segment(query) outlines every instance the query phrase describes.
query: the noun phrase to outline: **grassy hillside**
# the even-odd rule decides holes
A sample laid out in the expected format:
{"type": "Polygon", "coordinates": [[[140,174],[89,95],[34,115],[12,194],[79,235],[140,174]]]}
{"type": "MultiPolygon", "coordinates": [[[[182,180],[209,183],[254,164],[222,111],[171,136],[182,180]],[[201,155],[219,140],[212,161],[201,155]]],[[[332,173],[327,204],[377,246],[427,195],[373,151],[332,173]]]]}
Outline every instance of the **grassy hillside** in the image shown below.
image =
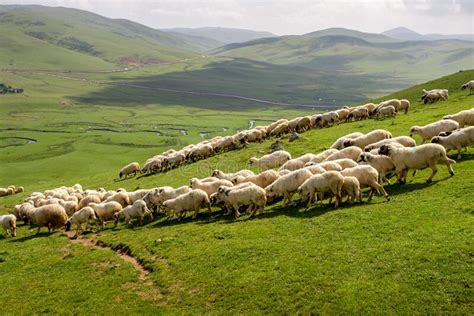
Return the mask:
{"type": "Polygon", "coordinates": [[[195,44],[190,44],[182,37],[176,38],[171,35],[130,21],[109,19],[86,11],[59,7],[27,6],[5,6],[0,6],[0,26],[2,30],[0,37],[2,44],[0,48],[0,67],[5,68],[74,70],[81,68],[106,70],[119,65],[134,65],[153,64],[173,61],[194,56],[192,50],[195,44]]]}
{"type": "MultiPolygon", "coordinates": [[[[443,165],[431,185],[424,182],[430,171],[424,170],[402,187],[396,184],[385,186],[392,198],[389,203],[377,196],[372,203],[337,209],[318,206],[305,211],[300,206],[281,210],[279,204],[268,206],[265,212],[254,219],[243,217],[237,221],[222,215],[216,208],[210,218],[203,212],[196,221],[186,220],[181,223],[160,218],[142,227],[107,229],[99,234],[85,235],[117,248],[125,248],[152,272],[143,278],[112,251],[72,243],[60,233],[36,235],[25,226],[20,227],[17,238],[0,238],[0,265],[4,289],[0,294],[0,313],[92,313],[99,308],[105,313],[190,313],[310,313],[434,313],[467,314],[473,309],[472,288],[474,280],[472,276],[473,205],[470,196],[474,188],[474,152],[471,147],[454,167],[456,175],[450,178],[443,165]],[[27,304],[18,304],[18,292],[27,304]]],[[[17,202],[33,191],[79,182],[88,188],[149,188],[161,185],[184,185],[194,176],[203,177],[216,167],[228,171],[244,168],[249,157],[266,153],[271,141],[250,145],[247,149],[227,153],[159,175],[114,182],[118,168],[128,161],[141,161],[161,150],[154,135],[138,132],[155,119],[174,124],[179,120],[212,126],[238,126],[245,122],[235,113],[171,109],[166,118],[166,110],[154,105],[133,108],[91,107],[66,102],[52,104],[51,100],[76,89],[91,90],[82,82],[78,87],[48,79],[56,94],[39,85],[31,93],[36,95],[32,102],[28,96],[9,96],[0,103],[2,126],[57,130],[49,133],[34,132],[42,139],[36,144],[2,147],[0,186],[13,184],[25,186],[27,193],[0,199],[0,213],[5,213],[17,202]],[[97,126],[128,130],[123,134],[111,133],[101,134],[87,128],[97,126]]],[[[376,128],[386,128],[396,135],[407,135],[411,125],[430,123],[446,114],[473,107],[471,97],[459,86],[474,77],[474,70],[461,72],[416,86],[385,97],[408,98],[412,103],[411,112],[392,120],[356,122],[307,132],[297,141],[283,144],[295,156],[308,152],[318,152],[326,148],[338,137],[353,131],[367,132],[376,128]],[[418,102],[421,88],[440,88],[450,89],[450,100],[426,106],[418,102]]],[[[32,135],[33,131],[1,131],[2,136],[32,135]]],[[[285,113],[268,112],[267,118],[280,116],[285,113]]],[[[291,118],[299,113],[286,113],[291,118]]]]}

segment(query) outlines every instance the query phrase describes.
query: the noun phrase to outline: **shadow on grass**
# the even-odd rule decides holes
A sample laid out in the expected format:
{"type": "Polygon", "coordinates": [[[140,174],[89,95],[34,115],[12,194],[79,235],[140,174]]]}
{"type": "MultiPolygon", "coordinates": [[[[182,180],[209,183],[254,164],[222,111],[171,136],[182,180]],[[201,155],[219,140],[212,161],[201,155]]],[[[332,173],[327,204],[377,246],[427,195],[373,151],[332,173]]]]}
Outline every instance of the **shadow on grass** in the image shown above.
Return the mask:
{"type": "Polygon", "coordinates": [[[18,238],[11,239],[9,242],[15,242],[13,243],[20,242],[24,242],[32,239],[39,238],[48,237],[58,232],[59,231],[55,231],[51,232],[42,232],[35,234],[30,235],[18,238]]]}
{"type": "Polygon", "coordinates": [[[405,184],[403,184],[395,183],[384,187],[390,196],[395,196],[409,192],[412,192],[417,190],[421,190],[432,186],[437,184],[438,183],[445,181],[451,178],[451,176],[448,176],[442,179],[433,180],[433,182],[429,183],[420,177],[418,178],[412,178],[405,184]],[[417,183],[410,182],[416,180],[421,180],[425,182],[415,182],[417,183]]]}

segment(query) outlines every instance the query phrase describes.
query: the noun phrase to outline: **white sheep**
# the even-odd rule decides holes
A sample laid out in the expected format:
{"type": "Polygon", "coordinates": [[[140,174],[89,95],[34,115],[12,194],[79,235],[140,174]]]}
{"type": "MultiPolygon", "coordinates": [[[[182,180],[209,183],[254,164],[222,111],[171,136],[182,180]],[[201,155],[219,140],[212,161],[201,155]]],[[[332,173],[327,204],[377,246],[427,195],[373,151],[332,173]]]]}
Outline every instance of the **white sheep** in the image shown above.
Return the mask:
{"type": "Polygon", "coordinates": [[[41,206],[33,210],[29,215],[30,223],[38,227],[37,233],[39,233],[41,227],[47,227],[49,232],[57,228],[60,228],[64,226],[68,218],[65,209],[61,205],[57,204],[50,204],[41,206]]]}
{"type": "Polygon", "coordinates": [[[79,235],[80,234],[78,233],[83,231],[82,225],[85,223],[86,225],[86,230],[90,220],[96,220],[95,212],[92,208],[87,206],[81,209],[75,213],[66,221],[65,225],[65,229],[66,231],[70,231],[73,226],[76,226],[76,232],[74,236],[75,239],[79,235]]]}
{"type": "Polygon", "coordinates": [[[150,190],[143,189],[139,189],[131,192],[127,192],[127,194],[129,198],[129,204],[133,204],[136,201],[143,198],[150,190]]]}
{"type": "Polygon", "coordinates": [[[343,177],[340,172],[334,171],[328,171],[321,174],[317,174],[313,175],[304,182],[298,188],[299,195],[300,195],[303,202],[308,201],[307,206],[308,209],[313,202],[317,202],[317,193],[323,194],[327,192],[331,193],[332,195],[336,197],[335,207],[337,208],[339,205],[341,197],[341,193],[343,182],[343,177]]]}
{"type": "Polygon", "coordinates": [[[9,215],[4,215],[0,216],[0,226],[5,230],[7,237],[9,232],[10,233],[12,237],[16,237],[16,217],[12,214],[7,214],[9,215]]]}
{"type": "Polygon", "coordinates": [[[148,215],[151,221],[154,217],[147,207],[147,205],[144,200],[138,199],[133,204],[126,207],[114,214],[115,222],[116,226],[121,217],[124,217],[126,225],[129,226],[130,222],[134,217],[140,219],[140,223],[142,226],[145,215],[148,215]]]}
{"type": "Polygon", "coordinates": [[[283,123],[287,123],[290,122],[286,119],[280,119],[276,121],[267,126],[266,132],[268,133],[266,134],[271,134],[272,131],[279,125],[283,123]]]}
{"type": "Polygon", "coordinates": [[[326,150],[312,157],[310,161],[313,162],[319,163],[325,160],[330,156],[338,152],[338,150],[333,148],[331,148],[326,150]]]}
{"type": "Polygon", "coordinates": [[[369,117],[369,112],[367,108],[363,107],[359,107],[351,111],[347,118],[347,121],[352,121],[353,118],[356,121],[360,121],[364,119],[368,119],[369,117]]]}
{"type": "Polygon", "coordinates": [[[233,178],[237,176],[241,176],[246,177],[254,175],[254,172],[250,170],[246,169],[244,169],[234,173],[225,173],[220,170],[216,169],[212,172],[211,176],[214,177],[221,179],[226,179],[224,180],[232,181],[233,178]]]}
{"type": "Polygon", "coordinates": [[[410,101],[406,99],[401,99],[400,102],[400,106],[398,107],[396,107],[396,111],[399,112],[404,111],[404,114],[407,114],[411,105],[410,101]]]}
{"type": "Polygon", "coordinates": [[[16,216],[17,220],[21,220],[25,223],[29,223],[29,215],[35,208],[34,204],[31,203],[33,202],[25,202],[14,207],[14,215],[16,216]]]}
{"type": "Polygon", "coordinates": [[[431,140],[435,136],[442,132],[447,132],[452,131],[459,128],[459,123],[455,121],[450,119],[446,119],[444,120],[440,120],[433,123],[422,126],[412,126],[410,129],[410,137],[413,137],[413,135],[418,134],[422,139],[421,145],[427,140],[431,140]]]}
{"type": "Polygon", "coordinates": [[[270,169],[274,168],[279,167],[292,158],[290,153],[286,151],[282,150],[279,150],[267,155],[265,155],[260,158],[253,157],[249,159],[249,163],[258,166],[264,170],[270,169]]]}
{"type": "Polygon", "coordinates": [[[474,126],[474,108],[471,108],[471,109],[458,112],[458,113],[451,115],[447,115],[442,118],[445,119],[450,119],[455,121],[458,122],[460,128],[464,127],[465,125],[469,125],[474,126]]]}
{"type": "MultiPolygon", "coordinates": [[[[357,178],[361,187],[359,188],[370,187],[371,189],[368,199],[368,202],[370,202],[374,193],[383,193],[388,202],[390,199],[388,195],[383,186],[379,182],[379,175],[376,169],[371,166],[367,165],[359,165],[355,167],[342,170],[341,173],[344,177],[353,176],[357,178]]],[[[361,195],[358,200],[361,201],[361,195]]]]}
{"type": "Polygon", "coordinates": [[[269,134],[270,136],[277,137],[282,135],[288,132],[289,131],[289,127],[288,122],[282,122],[273,129],[271,131],[269,134]]]}
{"type": "Polygon", "coordinates": [[[218,179],[214,181],[210,182],[203,182],[196,178],[192,178],[190,183],[190,187],[194,190],[196,189],[200,189],[206,192],[209,196],[215,192],[216,192],[219,187],[222,186],[232,187],[233,183],[227,180],[223,179],[218,179]]]}
{"type": "Polygon", "coordinates": [[[190,192],[192,189],[188,186],[183,186],[176,188],[165,186],[166,187],[161,187],[151,190],[148,194],[144,196],[143,200],[146,202],[148,207],[151,208],[160,207],[164,201],[175,198],[183,194],[190,192]]]}
{"type": "Polygon", "coordinates": [[[123,191],[119,192],[113,192],[112,190],[112,194],[109,196],[105,198],[104,202],[108,202],[113,201],[120,203],[123,207],[129,206],[127,205],[131,204],[129,195],[128,194],[128,193],[123,191]]]}
{"type": "Polygon", "coordinates": [[[364,147],[364,152],[369,152],[380,147],[385,144],[399,144],[403,146],[404,147],[414,147],[416,146],[416,142],[413,138],[406,136],[399,136],[394,138],[384,139],[382,140],[368,145],[364,147]]]}
{"type": "Polygon", "coordinates": [[[387,106],[386,106],[379,110],[375,115],[375,117],[379,118],[394,117],[397,115],[397,111],[395,107],[391,105],[387,106]]]}
{"type": "Polygon", "coordinates": [[[304,166],[304,162],[298,159],[291,159],[286,162],[280,167],[279,171],[283,170],[287,170],[292,171],[303,168],[304,166]]]}
{"type": "Polygon", "coordinates": [[[466,83],[461,86],[461,89],[464,90],[467,88],[471,89],[470,90],[470,94],[468,95],[471,95],[473,93],[474,89],[474,80],[470,80],[470,81],[466,83]]]}
{"type": "Polygon", "coordinates": [[[373,143],[380,141],[380,140],[392,138],[392,134],[389,132],[385,130],[381,129],[377,129],[370,132],[366,134],[353,139],[349,139],[344,141],[344,147],[355,146],[356,146],[362,149],[366,146],[373,143]]]}
{"type": "Polygon", "coordinates": [[[283,207],[287,206],[291,201],[293,196],[296,192],[299,186],[307,179],[313,175],[307,168],[294,171],[279,178],[274,182],[265,188],[267,199],[271,199],[279,196],[283,196],[283,207]]]}
{"type": "Polygon", "coordinates": [[[240,215],[239,210],[240,206],[248,205],[248,209],[247,211],[250,215],[250,217],[254,216],[259,211],[263,211],[265,207],[267,201],[266,194],[265,190],[258,186],[250,183],[246,185],[235,188],[221,187],[216,193],[216,198],[232,208],[234,210],[235,218],[238,218],[240,215]]]}
{"type": "Polygon", "coordinates": [[[173,213],[180,221],[186,214],[186,212],[194,212],[193,219],[197,217],[199,211],[202,207],[206,207],[210,216],[211,214],[211,207],[208,195],[204,190],[196,189],[181,195],[173,199],[170,199],[164,202],[163,201],[163,206],[170,217],[173,213]]]}
{"type": "Polygon", "coordinates": [[[387,156],[381,155],[375,155],[368,152],[364,152],[360,154],[360,155],[357,161],[360,164],[365,164],[369,165],[373,167],[378,171],[379,175],[379,183],[382,184],[384,180],[390,184],[389,178],[388,180],[387,175],[395,171],[395,166],[391,158],[387,156]]]}
{"type": "Polygon", "coordinates": [[[126,177],[130,175],[131,175],[135,176],[137,173],[141,171],[140,167],[138,162],[133,162],[125,166],[121,169],[119,174],[119,178],[126,177]]]}
{"type": "Polygon", "coordinates": [[[351,205],[357,200],[361,203],[361,199],[360,186],[359,182],[357,178],[352,176],[346,176],[344,177],[343,178],[343,183],[341,191],[341,200],[345,197],[347,196],[347,201],[345,202],[349,201],[350,206],[351,205]]]}
{"type": "Polygon", "coordinates": [[[362,151],[363,150],[358,147],[354,146],[350,146],[343,149],[332,154],[325,159],[325,161],[329,161],[343,159],[351,159],[355,161],[356,161],[358,157],[362,151]]]}
{"type": "Polygon", "coordinates": [[[389,144],[390,145],[383,145],[379,150],[379,154],[389,156],[392,160],[395,166],[398,179],[398,182],[402,183],[406,183],[406,177],[409,169],[420,170],[428,167],[432,168],[432,172],[426,182],[431,182],[438,170],[437,165],[439,163],[445,163],[452,177],[454,174],[451,164],[456,162],[455,161],[447,157],[445,148],[438,144],[425,144],[410,148],[399,148],[389,144]]]}
{"type": "Polygon", "coordinates": [[[390,99],[392,100],[387,100],[380,103],[376,106],[370,114],[370,116],[377,116],[382,109],[392,106],[394,108],[395,112],[398,111],[398,108],[401,108],[401,101],[397,99],[390,99]]]}
{"type": "Polygon", "coordinates": [[[344,148],[344,142],[349,139],[353,139],[365,135],[362,133],[358,132],[354,132],[349,134],[348,134],[341,137],[336,140],[337,141],[333,143],[330,148],[340,150],[344,148]]]}
{"type": "Polygon", "coordinates": [[[333,161],[326,161],[319,163],[316,165],[326,170],[327,171],[341,171],[342,169],[342,167],[337,163],[333,161]]]}
{"type": "Polygon", "coordinates": [[[266,187],[278,179],[280,176],[276,171],[272,170],[266,170],[259,174],[246,177],[242,176],[237,176],[232,179],[232,183],[234,184],[238,184],[246,182],[250,182],[253,183],[262,188],[266,187]]]}
{"type": "Polygon", "coordinates": [[[111,202],[95,203],[90,203],[89,205],[94,211],[97,218],[99,224],[103,227],[104,229],[106,224],[106,220],[111,219],[113,219],[114,214],[122,210],[122,207],[120,203],[113,201],[109,201],[111,202]]]}
{"type": "Polygon", "coordinates": [[[338,113],[338,118],[339,122],[345,122],[347,119],[350,112],[348,109],[344,109],[344,108],[336,111],[337,115],[338,113]]]}
{"type": "Polygon", "coordinates": [[[314,115],[312,121],[315,122],[311,124],[314,126],[321,127],[325,127],[330,125],[333,124],[337,124],[339,120],[339,116],[337,112],[333,111],[325,113],[315,116],[314,115]]]}
{"type": "Polygon", "coordinates": [[[79,201],[78,209],[82,209],[83,207],[87,206],[91,203],[100,203],[102,200],[100,196],[96,194],[94,194],[86,196],[79,201]]]}
{"type": "Polygon", "coordinates": [[[0,188],[0,197],[11,195],[15,194],[14,193],[14,190],[11,188],[0,188]]]}
{"type": "Polygon", "coordinates": [[[446,150],[448,152],[455,149],[458,151],[457,159],[462,159],[461,152],[461,148],[466,148],[474,143],[474,126],[457,130],[444,137],[436,136],[432,138],[431,143],[441,144],[446,150]]]}
{"type": "Polygon", "coordinates": [[[70,216],[75,213],[78,209],[78,203],[74,201],[69,201],[59,200],[58,203],[63,206],[66,211],[67,215],[70,216]]]}
{"type": "Polygon", "coordinates": [[[335,163],[336,163],[341,166],[342,170],[349,168],[350,168],[354,167],[358,165],[357,162],[351,159],[345,158],[342,159],[330,160],[335,163]]]}

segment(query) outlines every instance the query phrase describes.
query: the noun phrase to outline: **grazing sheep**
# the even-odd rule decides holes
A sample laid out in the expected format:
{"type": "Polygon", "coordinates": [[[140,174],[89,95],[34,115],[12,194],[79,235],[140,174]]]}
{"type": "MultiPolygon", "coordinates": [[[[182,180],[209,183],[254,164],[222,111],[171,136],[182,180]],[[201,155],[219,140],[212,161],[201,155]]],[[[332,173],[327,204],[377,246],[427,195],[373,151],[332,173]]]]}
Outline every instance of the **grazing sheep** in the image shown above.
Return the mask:
{"type": "Polygon", "coordinates": [[[429,102],[432,103],[441,100],[448,100],[449,96],[449,91],[446,89],[433,89],[428,91],[424,89],[422,91],[422,101],[424,101],[424,105],[425,104],[429,102]],[[430,100],[425,100],[428,98],[430,100]]]}
{"type": "Polygon", "coordinates": [[[131,205],[130,198],[127,192],[126,192],[120,191],[122,192],[115,192],[110,196],[103,201],[106,202],[114,201],[119,203],[124,207],[128,206],[130,203],[131,205]]]}
{"type": "Polygon", "coordinates": [[[406,99],[402,99],[401,101],[400,99],[400,106],[398,107],[396,107],[396,111],[399,112],[404,111],[404,114],[407,114],[411,105],[410,101],[406,99]]]}
{"type": "Polygon", "coordinates": [[[346,195],[347,197],[346,203],[348,200],[350,205],[352,205],[357,199],[361,204],[361,197],[359,180],[355,177],[351,176],[347,176],[343,177],[343,183],[341,191],[341,201],[346,195]]]}
{"type": "Polygon", "coordinates": [[[14,190],[11,188],[0,188],[0,197],[11,195],[15,194],[14,193],[14,190]]]}
{"type": "Polygon", "coordinates": [[[402,183],[406,183],[406,177],[409,169],[420,170],[428,167],[432,168],[432,172],[426,182],[431,182],[438,170],[437,165],[439,162],[444,163],[448,168],[449,172],[453,177],[454,173],[451,164],[456,162],[455,161],[447,157],[445,148],[438,144],[425,144],[410,148],[398,148],[390,144],[388,145],[383,145],[379,150],[379,154],[389,156],[392,160],[395,166],[398,179],[398,182],[402,183]]]}
{"type": "Polygon", "coordinates": [[[380,140],[392,138],[392,134],[389,132],[385,130],[381,129],[377,129],[370,132],[362,136],[357,137],[357,138],[345,140],[343,144],[344,146],[345,147],[354,146],[358,147],[362,149],[366,146],[373,143],[380,141],[380,140]]]}
{"type": "Polygon", "coordinates": [[[435,136],[442,132],[447,132],[452,131],[459,128],[459,123],[455,121],[450,119],[446,119],[444,120],[440,120],[430,124],[423,126],[414,126],[410,128],[410,137],[413,137],[414,134],[417,134],[421,136],[422,140],[421,145],[427,140],[431,140],[435,136]]]}
{"type": "MultiPolygon", "coordinates": [[[[372,198],[374,192],[383,193],[387,201],[391,200],[388,195],[388,194],[383,187],[379,182],[379,175],[376,169],[369,165],[358,165],[358,166],[342,170],[341,173],[344,177],[353,176],[357,178],[360,184],[360,188],[368,187],[372,188],[368,198],[368,202],[370,202],[372,198]]],[[[358,200],[361,201],[361,195],[358,200]]]]}
{"type": "Polygon", "coordinates": [[[79,201],[78,209],[82,209],[83,207],[87,206],[91,203],[99,203],[101,202],[101,198],[97,195],[95,194],[93,195],[89,195],[85,197],[79,201]]]}
{"type": "Polygon", "coordinates": [[[318,127],[326,127],[332,124],[336,124],[339,120],[339,116],[336,111],[332,111],[326,113],[315,116],[313,116],[313,122],[315,122],[311,125],[318,127]]]}
{"type": "Polygon", "coordinates": [[[393,144],[397,145],[398,144],[404,147],[414,147],[416,146],[416,142],[413,138],[406,136],[400,136],[396,137],[387,139],[384,139],[375,143],[370,144],[364,147],[364,152],[369,152],[380,147],[385,144],[393,144]]]}
{"type": "Polygon", "coordinates": [[[331,162],[336,163],[341,166],[342,170],[349,168],[350,168],[354,167],[358,165],[357,162],[351,159],[345,158],[341,159],[331,160],[331,162]]]}
{"type": "Polygon", "coordinates": [[[339,205],[341,197],[341,192],[343,184],[344,179],[340,172],[334,171],[328,171],[321,174],[317,174],[313,175],[309,178],[300,186],[298,188],[299,195],[300,195],[303,202],[308,201],[307,208],[309,208],[311,204],[317,202],[317,192],[322,194],[328,192],[336,197],[335,207],[337,208],[339,205]]]}
{"type": "Polygon", "coordinates": [[[423,99],[424,104],[431,104],[437,102],[442,99],[442,95],[437,92],[433,92],[425,95],[423,99]]]}
{"type": "Polygon", "coordinates": [[[341,171],[342,169],[342,167],[337,163],[333,161],[326,161],[319,163],[316,165],[326,170],[327,171],[341,171]]]}
{"type": "Polygon", "coordinates": [[[114,214],[115,222],[115,226],[117,226],[118,222],[122,216],[123,218],[124,216],[126,225],[129,226],[131,219],[136,218],[140,218],[140,224],[143,225],[143,220],[146,215],[150,216],[150,220],[154,219],[152,213],[148,210],[147,205],[144,200],[138,199],[133,204],[126,207],[114,214]]]}
{"type": "Polygon", "coordinates": [[[131,175],[135,176],[137,173],[141,171],[140,167],[138,162],[133,162],[127,165],[122,168],[119,174],[119,178],[126,177],[130,175],[131,175]]]}
{"type": "Polygon", "coordinates": [[[325,161],[329,161],[343,159],[351,159],[355,161],[356,161],[358,157],[362,151],[363,150],[358,147],[354,146],[350,146],[343,149],[332,154],[325,159],[325,161]]]}
{"type": "Polygon", "coordinates": [[[143,198],[150,190],[142,189],[138,190],[136,190],[132,192],[127,192],[127,194],[129,198],[129,205],[134,203],[136,201],[143,198]]]}
{"type": "Polygon", "coordinates": [[[271,199],[278,196],[283,196],[283,207],[287,206],[291,201],[293,196],[296,192],[299,186],[307,179],[313,175],[307,168],[294,171],[279,178],[274,182],[270,185],[265,188],[267,199],[271,199]]]}
{"type": "Polygon", "coordinates": [[[236,148],[238,144],[234,136],[227,136],[218,142],[214,148],[216,153],[221,152],[228,150],[232,150],[236,148]]]}
{"type": "Polygon", "coordinates": [[[61,205],[57,204],[48,204],[37,208],[32,211],[29,216],[30,224],[34,225],[38,227],[37,233],[39,233],[41,227],[47,227],[49,232],[57,228],[60,228],[64,226],[68,218],[65,209],[61,205]]]}
{"type": "Polygon", "coordinates": [[[458,113],[451,115],[447,115],[442,118],[446,120],[450,119],[455,121],[458,122],[460,128],[464,127],[465,125],[469,125],[473,126],[474,124],[474,108],[471,108],[471,109],[458,112],[458,113]]]}
{"type": "Polygon", "coordinates": [[[288,132],[289,131],[289,127],[288,122],[284,122],[277,125],[274,129],[273,128],[269,134],[270,136],[277,137],[282,135],[288,132]]]}
{"type": "Polygon", "coordinates": [[[304,164],[308,163],[309,162],[313,159],[317,158],[317,155],[310,153],[306,153],[308,154],[305,154],[294,159],[300,161],[304,164]]]}
{"type": "Polygon", "coordinates": [[[348,123],[354,119],[355,121],[359,121],[370,118],[369,117],[369,113],[368,109],[364,107],[354,109],[348,116],[347,119],[348,123]]]}
{"type": "Polygon", "coordinates": [[[301,160],[297,159],[292,159],[290,160],[289,160],[282,165],[279,170],[288,170],[292,171],[303,168],[304,167],[304,163],[301,160]]]}
{"type": "Polygon", "coordinates": [[[306,131],[311,128],[311,117],[307,116],[301,118],[300,119],[297,123],[296,129],[296,132],[301,133],[306,131]]]}
{"type": "Polygon", "coordinates": [[[237,176],[232,179],[232,183],[234,184],[238,184],[246,182],[250,182],[262,188],[264,188],[268,186],[278,179],[280,176],[276,171],[272,170],[267,170],[260,173],[261,174],[246,177],[242,176],[237,176]]]}
{"type": "Polygon", "coordinates": [[[254,216],[258,211],[263,211],[266,205],[267,200],[266,193],[264,189],[258,186],[253,184],[242,186],[235,188],[221,187],[216,194],[216,198],[232,208],[234,210],[235,218],[237,218],[241,215],[239,211],[240,206],[247,205],[249,206],[247,212],[250,213],[250,217],[254,216]]]}
{"type": "Polygon", "coordinates": [[[357,161],[360,164],[365,164],[369,165],[373,167],[378,171],[379,175],[379,182],[381,185],[385,181],[390,184],[389,180],[386,176],[394,171],[395,171],[395,166],[391,158],[387,156],[381,155],[375,155],[368,152],[364,152],[360,154],[360,155],[357,161]]]}
{"type": "Polygon", "coordinates": [[[180,221],[186,214],[186,212],[194,212],[193,217],[194,220],[197,216],[201,207],[207,207],[209,215],[211,215],[211,207],[208,195],[204,190],[196,189],[172,199],[163,202],[163,206],[170,217],[173,213],[180,221]]]}
{"type": "Polygon", "coordinates": [[[337,139],[336,142],[333,143],[330,148],[340,150],[344,148],[343,144],[344,144],[345,141],[349,139],[353,139],[364,135],[364,134],[359,132],[356,132],[345,135],[337,139]]]}
{"type": "Polygon", "coordinates": [[[10,233],[12,237],[16,237],[16,218],[14,215],[10,214],[6,215],[4,215],[0,216],[0,226],[4,229],[7,236],[8,236],[8,233],[10,233]]]}
{"type": "Polygon", "coordinates": [[[82,224],[86,223],[86,230],[90,220],[96,220],[96,218],[94,210],[90,207],[84,207],[75,213],[66,221],[65,226],[65,230],[69,232],[74,224],[76,227],[76,232],[73,238],[77,238],[76,237],[80,234],[78,233],[83,231],[82,226],[82,224]]]}
{"type": "Polygon", "coordinates": [[[193,190],[188,186],[182,186],[176,189],[171,187],[165,186],[166,187],[161,187],[151,190],[148,194],[144,196],[143,200],[146,202],[148,207],[153,209],[161,206],[163,202],[168,200],[173,199],[181,195],[193,190]]]}
{"type": "Polygon", "coordinates": [[[93,209],[98,220],[98,222],[104,229],[106,224],[106,220],[111,219],[113,218],[114,214],[122,210],[122,207],[119,202],[111,201],[110,202],[96,203],[90,203],[89,206],[93,209]]]}
{"type": "Polygon", "coordinates": [[[221,186],[233,187],[233,183],[227,180],[223,179],[218,179],[214,181],[210,182],[203,182],[196,178],[192,178],[190,183],[190,187],[194,190],[196,189],[200,189],[206,192],[209,196],[217,191],[217,189],[221,186]]]}
{"type": "MultiPolygon", "coordinates": [[[[176,153],[169,155],[164,158],[163,157],[162,165],[162,169],[165,170],[170,170],[175,168],[185,163],[186,159],[188,157],[189,162],[190,161],[194,161],[198,159],[199,159],[196,153],[200,151],[194,147],[190,153],[189,152],[186,158],[186,156],[182,153],[176,153]]],[[[206,147],[207,150],[210,147],[206,147]]]]}
{"type": "Polygon", "coordinates": [[[470,126],[472,127],[465,128],[458,130],[456,130],[444,137],[438,136],[433,137],[430,143],[434,143],[442,145],[446,150],[448,152],[455,149],[458,151],[457,159],[462,159],[461,152],[461,148],[466,148],[474,143],[474,126],[470,126]]]}
{"type": "Polygon", "coordinates": [[[230,181],[232,181],[233,178],[237,176],[241,176],[246,177],[254,175],[254,171],[253,173],[252,171],[247,169],[241,170],[237,172],[233,173],[225,173],[220,170],[216,169],[212,172],[211,176],[220,179],[224,179],[230,181]]]}
{"type": "Polygon", "coordinates": [[[397,111],[395,107],[390,105],[391,106],[388,106],[384,107],[378,111],[375,115],[376,118],[383,118],[390,117],[394,117],[397,115],[397,111]]]}
{"type": "Polygon", "coordinates": [[[394,108],[395,112],[398,111],[398,108],[401,108],[401,101],[397,99],[392,99],[380,103],[376,106],[370,114],[370,116],[377,116],[382,109],[392,106],[394,108]]]}
{"type": "Polygon", "coordinates": [[[348,109],[341,109],[336,111],[337,115],[338,113],[338,118],[339,122],[345,122],[347,119],[350,112],[348,109]]]}
{"type": "Polygon", "coordinates": [[[75,213],[78,209],[78,203],[74,201],[69,201],[59,200],[59,202],[58,203],[63,206],[68,216],[70,216],[75,213]]]}
{"type": "Polygon", "coordinates": [[[326,172],[327,170],[322,167],[318,164],[315,163],[314,165],[310,165],[305,167],[305,169],[309,171],[314,175],[314,174],[318,174],[326,172]]]}
{"type": "Polygon", "coordinates": [[[278,126],[283,123],[287,123],[290,122],[286,119],[280,119],[274,122],[269,125],[268,126],[266,130],[267,134],[269,134],[270,135],[273,130],[278,126]]]}
{"type": "Polygon", "coordinates": [[[468,95],[471,95],[473,93],[474,89],[474,80],[472,80],[466,83],[461,86],[461,89],[464,90],[467,88],[471,89],[470,90],[470,94],[468,95]]]}
{"type": "Polygon", "coordinates": [[[279,150],[267,155],[263,156],[260,158],[253,157],[248,160],[250,164],[258,166],[264,170],[270,169],[274,168],[279,167],[292,158],[290,153],[287,153],[289,152],[283,150],[279,150]]]}
{"type": "Polygon", "coordinates": [[[17,205],[15,205],[13,213],[16,216],[17,220],[22,220],[25,224],[29,223],[29,215],[35,208],[34,204],[31,203],[33,202],[27,202],[17,205]]]}
{"type": "Polygon", "coordinates": [[[325,160],[330,156],[338,152],[338,150],[336,149],[330,148],[312,157],[310,161],[312,162],[319,163],[325,160]]]}

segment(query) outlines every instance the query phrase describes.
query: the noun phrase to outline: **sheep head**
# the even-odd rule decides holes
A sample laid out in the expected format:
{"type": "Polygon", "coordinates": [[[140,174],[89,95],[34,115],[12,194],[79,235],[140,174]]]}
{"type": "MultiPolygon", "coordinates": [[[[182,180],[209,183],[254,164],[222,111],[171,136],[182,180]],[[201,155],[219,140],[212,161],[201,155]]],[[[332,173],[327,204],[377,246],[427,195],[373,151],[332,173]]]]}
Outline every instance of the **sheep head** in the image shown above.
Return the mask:
{"type": "Polygon", "coordinates": [[[391,147],[390,145],[382,145],[379,149],[378,153],[381,155],[389,156],[392,148],[391,147]]]}

